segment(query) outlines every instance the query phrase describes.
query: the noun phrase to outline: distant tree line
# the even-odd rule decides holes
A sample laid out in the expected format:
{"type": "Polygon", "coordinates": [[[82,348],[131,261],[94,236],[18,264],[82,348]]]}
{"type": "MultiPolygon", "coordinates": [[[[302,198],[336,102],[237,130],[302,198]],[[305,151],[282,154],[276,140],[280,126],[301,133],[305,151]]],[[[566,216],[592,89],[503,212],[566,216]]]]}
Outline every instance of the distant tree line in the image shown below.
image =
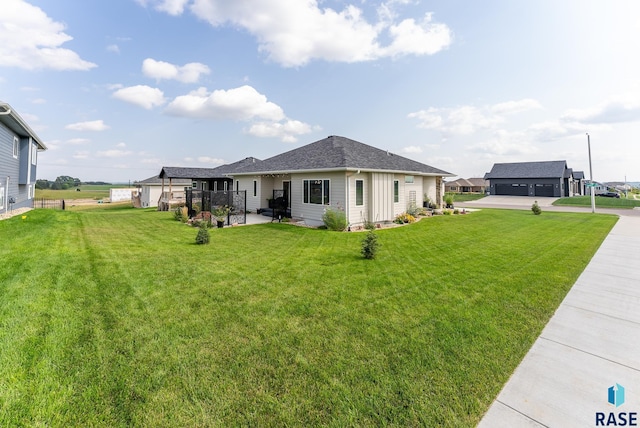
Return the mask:
{"type": "Polygon", "coordinates": [[[37,179],[35,186],[38,189],[44,189],[63,190],[75,187],[79,187],[81,184],[94,185],[110,185],[110,183],[98,181],[93,181],[83,182],[78,178],[67,176],[58,176],[55,181],[52,181],[44,179],[37,179]]]}

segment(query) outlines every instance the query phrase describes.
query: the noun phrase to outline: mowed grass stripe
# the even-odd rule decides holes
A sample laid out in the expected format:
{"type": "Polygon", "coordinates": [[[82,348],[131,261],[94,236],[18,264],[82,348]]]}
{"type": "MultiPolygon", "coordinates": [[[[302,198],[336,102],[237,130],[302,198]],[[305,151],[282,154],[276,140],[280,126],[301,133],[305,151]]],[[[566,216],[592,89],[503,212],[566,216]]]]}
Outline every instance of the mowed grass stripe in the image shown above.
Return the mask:
{"type": "Polygon", "coordinates": [[[545,212],[539,217],[523,211],[485,210],[468,215],[427,218],[406,227],[376,231],[382,246],[377,260],[364,260],[360,255],[361,233],[340,233],[273,224],[211,230],[211,245],[195,246],[196,229],[173,221],[170,213],[107,207],[98,210],[70,212],[34,211],[24,220],[16,218],[0,222],[0,254],[4,261],[0,273],[0,425],[99,426],[316,426],[320,425],[475,426],[614,223],[615,217],[545,212]]]}

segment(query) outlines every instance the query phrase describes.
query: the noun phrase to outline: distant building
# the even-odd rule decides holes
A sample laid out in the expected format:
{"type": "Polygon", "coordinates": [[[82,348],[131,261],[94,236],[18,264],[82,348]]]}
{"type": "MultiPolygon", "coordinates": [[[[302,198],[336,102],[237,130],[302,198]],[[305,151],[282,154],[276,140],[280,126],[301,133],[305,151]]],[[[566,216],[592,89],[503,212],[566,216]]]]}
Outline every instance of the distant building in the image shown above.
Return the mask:
{"type": "Polygon", "coordinates": [[[566,160],[558,161],[525,162],[515,163],[496,163],[490,172],[483,177],[490,182],[490,194],[495,195],[533,196],[548,197],[567,197],[582,194],[584,187],[584,174],[580,171],[576,172],[580,178],[576,179],[573,170],[567,166],[566,160]]]}

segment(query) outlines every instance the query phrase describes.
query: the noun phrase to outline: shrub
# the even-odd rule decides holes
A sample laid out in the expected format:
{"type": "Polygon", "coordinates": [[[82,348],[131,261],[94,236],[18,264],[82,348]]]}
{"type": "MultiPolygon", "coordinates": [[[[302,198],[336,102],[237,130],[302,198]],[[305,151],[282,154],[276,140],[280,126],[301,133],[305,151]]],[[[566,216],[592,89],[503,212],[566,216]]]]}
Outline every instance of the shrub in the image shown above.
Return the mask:
{"type": "Polygon", "coordinates": [[[415,217],[419,216],[422,212],[423,211],[422,208],[418,207],[415,203],[411,203],[407,208],[406,213],[414,217],[415,217]]]}
{"type": "Polygon", "coordinates": [[[187,222],[188,218],[188,208],[185,206],[178,206],[174,211],[174,216],[175,220],[183,222],[187,222]]]}
{"type": "Polygon", "coordinates": [[[323,214],[322,219],[327,229],[335,231],[344,231],[347,227],[347,223],[345,211],[338,208],[333,210],[331,207],[327,207],[323,214]]]}
{"type": "Polygon", "coordinates": [[[532,212],[536,215],[540,215],[542,211],[540,207],[537,202],[538,201],[534,201],[534,203],[531,208],[532,212]]]}
{"type": "Polygon", "coordinates": [[[361,251],[362,256],[366,259],[374,259],[377,253],[378,247],[379,249],[379,244],[377,240],[377,235],[373,231],[369,231],[365,237],[362,242],[361,251]]]}
{"type": "Polygon", "coordinates": [[[401,224],[408,223],[412,223],[416,221],[416,219],[413,215],[406,213],[402,213],[395,217],[394,222],[394,223],[401,224]]]}
{"type": "Polygon", "coordinates": [[[444,200],[447,209],[448,208],[453,208],[454,198],[453,194],[448,193],[447,195],[446,193],[444,200]]]}
{"type": "Polygon", "coordinates": [[[200,222],[198,232],[196,238],[196,244],[209,244],[210,240],[209,227],[209,223],[205,221],[201,221],[203,222],[200,222]]]}
{"type": "Polygon", "coordinates": [[[376,226],[374,222],[367,220],[365,220],[363,224],[364,229],[369,230],[375,230],[376,228],[376,226]]]}

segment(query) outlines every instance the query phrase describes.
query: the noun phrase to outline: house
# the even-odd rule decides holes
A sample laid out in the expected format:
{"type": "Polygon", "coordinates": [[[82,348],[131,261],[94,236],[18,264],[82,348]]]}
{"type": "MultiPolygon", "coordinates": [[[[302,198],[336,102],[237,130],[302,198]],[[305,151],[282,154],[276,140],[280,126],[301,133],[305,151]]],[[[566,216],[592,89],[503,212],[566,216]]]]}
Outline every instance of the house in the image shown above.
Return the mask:
{"type": "Polygon", "coordinates": [[[246,166],[250,166],[262,161],[252,157],[248,157],[234,163],[222,165],[218,167],[212,168],[172,167],[163,167],[158,177],[160,181],[161,189],[161,195],[158,204],[158,210],[168,210],[170,206],[184,202],[184,191],[186,186],[194,190],[227,191],[238,189],[234,186],[233,173],[239,169],[246,166]],[[183,184],[187,182],[187,186],[183,184]]]}
{"type": "Polygon", "coordinates": [[[460,178],[450,182],[445,182],[445,192],[464,193],[485,193],[488,183],[485,179],[481,178],[470,178],[468,179],[460,178]]]}
{"type": "MultiPolygon", "coordinates": [[[[162,195],[162,179],[157,176],[153,176],[143,180],[135,182],[136,190],[132,195],[132,201],[134,206],[138,208],[157,207],[162,195]]],[[[192,179],[175,179],[172,184],[175,187],[174,192],[174,197],[182,203],[184,199],[184,188],[192,188],[192,179]]]]}
{"type": "Polygon", "coordinates": [[[508,195],[550,197],[565,197],[574,196],[573,181],[574,183],[573,172],[568,166],[565,160],[558,161],[527,162],[513,163],[500,163],[494,164],[492,170],[483,177],[490,182],[490,195],[508,195]]]}
{"type": "Polygon", "coordinates": [[[38,152],[46,150],[46,146],[14,109],[9,104],[0,102],[0,215],[12,209],[33,207],[33,201],[36,179],[38,152]]]}
{"type": "Polygon", "coordinates": [[[344,209],[349,225],[362,225],[365,221],[382,222],[390,221],[413,205],[421,207],[426,196],[441,206],[444,190],[443,177],[451,177],[453,174],[413,160],[340,136],[331,136],[259,162],[248,163],[231,173],[238,189],[247,191],[246,204],[248,210],[255,211],[264,207],[278,195],[283,199],[292,216],[303,220],[310,225],[322,225],[322,216],[328,207],[344,209]]]}

